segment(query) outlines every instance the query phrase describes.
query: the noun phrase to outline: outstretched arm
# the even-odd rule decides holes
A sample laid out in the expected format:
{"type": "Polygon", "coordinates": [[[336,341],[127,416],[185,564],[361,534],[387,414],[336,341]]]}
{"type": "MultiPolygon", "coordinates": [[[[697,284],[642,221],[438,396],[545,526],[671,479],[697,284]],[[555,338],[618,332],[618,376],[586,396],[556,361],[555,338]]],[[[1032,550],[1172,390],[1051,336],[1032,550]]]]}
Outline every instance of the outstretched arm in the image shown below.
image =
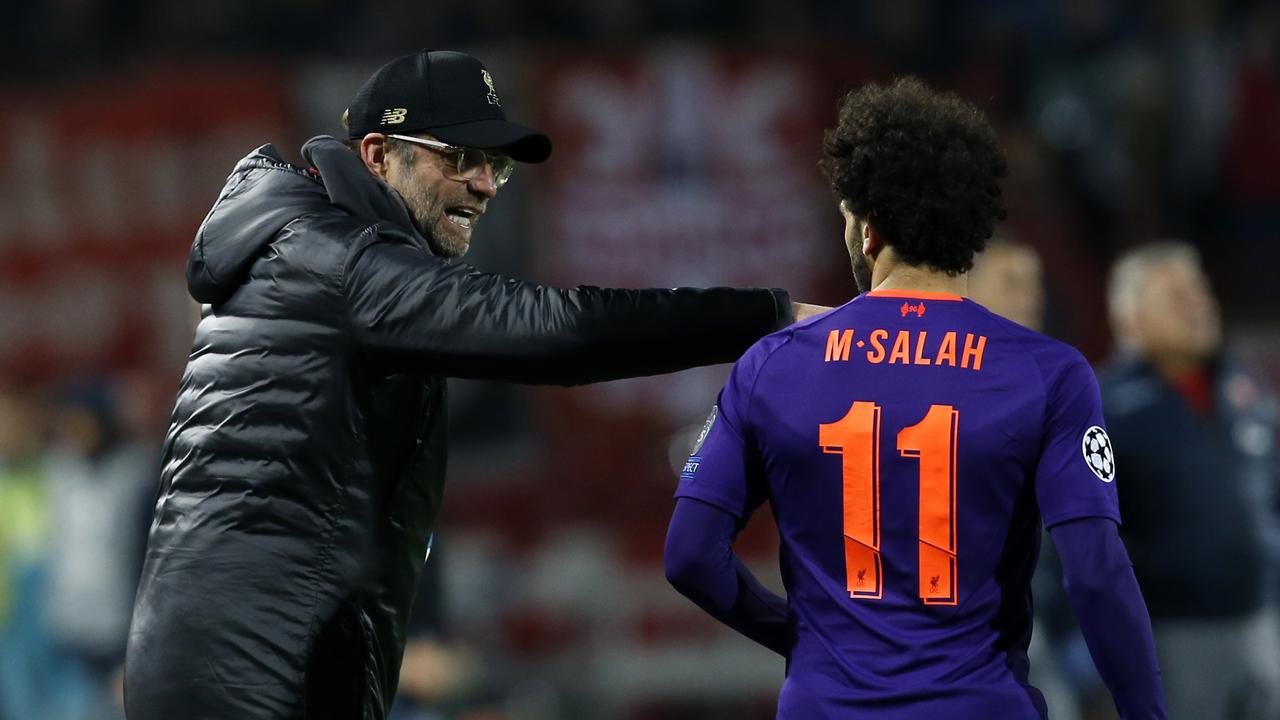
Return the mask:
{"type": "Polygon", "coordinates": [[[1050,531],[1063,567],[1063,584],[1099,673],[1110,690],[1122,720],[1164,720],[1167,714],[1149,616],[1130,561],[1113,519],[1089,516],[1053,526],[1050,531]]]}
{"type": "Polygon", "coordinates": [[[792,301],[791,306],[795,322],[800,322],[807,319],[826,312],[832,309],[832,307],[813,304],[796,302],[792,301]]]}
{"type": "Polygon", "coordinates": [[[584,286],[572,289],[543,286],[477,270],[465,264],[443,260],[410,245],[376,240],[354,252],[343,281],[352,331],[359,346],[429,363],[434,370],[450,376],[535,383],[575,384],[676,371],[695,366],[733,361],[757,339],[792,322],[795,310],[787,294],[781,290],[716,288],[608,289],[584,286]]]}
{"type": "Polygon", "coordinates": [[[788,655],[791,643],[787,619],[787,602],[761,585],[731,550],[738,530],[738,519],[728,512],[693,498],[683,497],[678,499],[669,527],[664,553],[664,566],[667,579],[677,590],[715,618],[747,637],[784,656],[788,655]]]}

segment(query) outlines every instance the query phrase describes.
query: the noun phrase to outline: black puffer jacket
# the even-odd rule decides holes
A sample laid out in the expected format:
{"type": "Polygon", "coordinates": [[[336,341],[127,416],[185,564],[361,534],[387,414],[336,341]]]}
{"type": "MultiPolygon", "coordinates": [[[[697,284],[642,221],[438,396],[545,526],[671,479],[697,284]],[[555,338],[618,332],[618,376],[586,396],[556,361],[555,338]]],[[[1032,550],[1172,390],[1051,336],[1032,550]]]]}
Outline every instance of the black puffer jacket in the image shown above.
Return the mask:
{"type": "Polygon", "coordinates": [[[205,306],[166,437],[161,483],[130,635],[125,699],[130,720],[385,718],[396,689],[406,623],[431,529],[439,512],[445,472],[445,376],[572,384],[664,372],[732,360],[756,339],[790,320],[790,302],[781,291],[724,289],[628,290],[543,288],[431,256],[398,195],[367,172],[357,157],[332,138],[315,138],[302,150],[315,172],[289,166],[268,144],[241,161],[197,234],[188,265],[189,292],[205,306]]]}

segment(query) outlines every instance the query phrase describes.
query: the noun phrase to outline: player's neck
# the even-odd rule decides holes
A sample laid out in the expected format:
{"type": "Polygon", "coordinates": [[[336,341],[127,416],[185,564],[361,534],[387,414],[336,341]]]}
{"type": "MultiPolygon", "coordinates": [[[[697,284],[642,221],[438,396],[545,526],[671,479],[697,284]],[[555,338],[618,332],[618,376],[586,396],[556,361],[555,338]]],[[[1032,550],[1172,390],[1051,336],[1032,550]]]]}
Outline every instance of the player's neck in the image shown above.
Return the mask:
{"type": "Polygon", "coordinates": [[[872,269],[871,288],[878,291],[891,290],[942,293],[963,296],[968,296],[968,283],[967,274],[952,275],[922,267],[910,265],[900,262],[893,253],[892,248],[887,248],[881,252],[872,269]]]}

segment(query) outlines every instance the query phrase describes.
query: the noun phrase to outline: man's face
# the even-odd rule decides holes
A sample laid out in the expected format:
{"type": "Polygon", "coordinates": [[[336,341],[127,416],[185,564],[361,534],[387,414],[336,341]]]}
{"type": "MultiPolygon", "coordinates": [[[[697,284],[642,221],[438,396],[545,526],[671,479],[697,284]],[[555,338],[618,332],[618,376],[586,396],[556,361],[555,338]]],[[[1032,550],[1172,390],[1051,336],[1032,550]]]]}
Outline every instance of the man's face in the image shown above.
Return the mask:
{"type": "Polygon", "coordinates": [[[404,143],[400,148],[388,148],[387,181],[404,199],[417,229],[425,237],[434,253],[440,257],[457,258],[463,256],[469,248],[471,235],[489,200],[495,196],[497,190],[492,171],[487,165],[477,177],[468,180],[456,178],[456,170],[442,154],[421,146],[404,143]],[[405,145],[408,152],[401,152],[405,145]]]}
{"type": "Polygon", "coordinates": [[[872,269],[869,260],[863,252],[863,231],[864,223],[852,213],[845,201],[838,204],[845,221],[845,229],[844,236],[846,245],[851,261],[852,269],[856,285],[860,293],[871,290],[872,269]]]}
{"type": "Polygon", "coordinates": [[[1029,248],[1016,245],[994,245],[981,256],[969,277],[969,294],[972,299],[995,313],[1034,330],[1042,330],[1044,298],[1041,263],[1035,252],[1029,248]]]}
{"type": "Polygon", "coordinates": [[[1195,265],[1182,260],[1171,260],[1149,269],[1139,291],[1130,330],[1137,345],[1149,357],[1171,357],[1200,361],[1207,359],[1218,349],[1221,337],[1219,309],[1204,273],[1195,265]]]}

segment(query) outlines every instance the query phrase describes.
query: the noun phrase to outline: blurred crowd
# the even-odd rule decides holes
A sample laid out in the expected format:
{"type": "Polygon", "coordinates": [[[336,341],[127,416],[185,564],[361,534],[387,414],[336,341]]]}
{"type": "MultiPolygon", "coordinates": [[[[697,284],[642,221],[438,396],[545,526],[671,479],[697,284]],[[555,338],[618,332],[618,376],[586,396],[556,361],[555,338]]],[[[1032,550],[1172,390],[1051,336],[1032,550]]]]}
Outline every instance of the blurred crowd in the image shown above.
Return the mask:
{"type": "MultiPolygon", "coordinates": [[[[1275,677],[1279,547],[1274,384],[1280,381],[1280,297],[1273,278],[1280,246],[1280,4],[1263,0],[871,0],[867,2],[484,0],[335,2],[331,0],[264,0],[182,4],[144,0],[52,0],[10,7],[0,28],[0,85],[21,101],[0,113],[0,180],[14,191],[0,200],[0,615],[0,720],[118,718],[115,694],[132,596],[154,495],[160,439],[190,335],[180,266],[193,230],[235,158],[207,151],[216,141],[243,155],[255,144],[328,132],[365,68],[419,47],[470,49],[499,66],[538,65],[540,72],[495,74],[516,96],[511,117],[552,118],[566,128],[543,175],[521,171],[485,222],[471,260],[484,267],[557,282],[673,284],[694,281],[787,285],[801,299],[837,304],[853,294],[835,212],[820,184],[787,173],[816,174],[820,131],[798,130],[775,158],[757,151],[769,137],[728,150],[752,160],[717,176],[719,157],[698,164],[710,136],[742,131],[744,108],[699,101],[733,81],[722,69],[756,61],[773,70],[799,58],[812,94],[778,112],[830,123],[840,91],[908,71],[978,103],[990,116],[1010,160],[1009,219],[973,277],[975,299],[1081,348],[1099,369],[1116,447],[1126,535],[1168,668],[1219,665],[1246,679],[1207,699],[1246,712],[1270,702],[1255,684],[1275,677]],[[56,234],[24,188],[42,187],[37,168],[112,168],[113,152],[83,153],[56,135],[45,144],[75,161],[41,164],[25,113],[52,96],[55,104],[171,155],[138,155],[164,173],[156,204],[183,216],[144,220],[150,237],[108,213],[119,232],[56,234]],[[619,180],[566,115],[565,104],[599,102],[647,64],[668,73],[596,118],[604,126],[636,128],[643,101],[657,106],[640,159],[655,163],[619,180]],[[775,175],[780,214],[799,207],[809,219],[796,238],[745,240],[737,225],[707,226],[709,200],[740,209],[743,197],[706,189],[775,175]],[[668,249],[664,266],[637,224],[613,222],[623,208],[608,188],[653,200],[633,208],[662,235],[691,228],[721,237],[668,249]],[[159,68],[191,80],[190,95],[150,97],[185,91],[171,76],[85,116],[75,95],[119,86],[159,68]],[[33,276],[68,271],[64,255],[116,269],[94,283],[70,276],[71,298],[49,303],[33,276]],[[110,325],[100,320],[103,287],[173,318],[110,325]],[[134,103],[162,103],[173,124],[139,133],[123,113],[134,103]],[[611,246],[588,234],[579,246],[563,239],[593,211],[584,198],[599,199],[611,246]],[[65,322],[64,345],[99,332],[75,358],[28,339],[65,322]],[[1237,636],[1265,638],[1243,650],[1210,642],[1237,636]],[[196,108],[214,96],[227,109],[221,121],[196,108]],[[1129,252],[1166,238],[1186,242],[1142,255],[1129,252]],[[173,284],[138,290],[153,275],[173,284]],[[205,71],[233,67],[233,82],[205,71]]],[[[545,391],[466,383],[452,384],[456,454],[440,546],[434,550],[406,663],[400,718],[766,718],[781,675],[782,663],[715,628],[664,586],[658,558],[677,462],[724,376],[719,370],[591,389],[545,391]]],[[[1107,718],[1110,704],[1061,599],[1049,554],[1037,587],[1036,665],[1055,719],[1107,718]]],[[[777,540],[755,528],[741,538],[745,557],[770,575],[777,540]]],[[[83,184],[97,194],[133,184],[104,170],[83,184]]],[[[53,218],[98,218],[91,196],[53,218]]],[[[1212,682],[1180,681],[1207,697],[1212,682]]]]}
{"type": "Polygon", "coordinates": [[[61,720],[115,717],[121,665],[158,469],[154,427],[140,434],[131,424],[123,384],[86,378],[44,392],[11,380],[0,386],[0,718],[47,718],[61,720]]]}
{"type": "Polygon", "coordinates": [[[1014,221],[1049,251],[1051,264],[1073,270],[1049,277],[1055,294],[1086,313],[1090,323],[1063,317],[1050,321],[1094,356],[1106,351],[1106,334],[1091,317],[1102,310],[1099,265],[1132,244],[1160,237],[1183,237],[1206,249],[1212,277],[1233,277],[1219,287],[1227,306],[1250,319],[1264,317],[1277,304],[1266,277],[1280,255],[1274,240],[1280,217],[1280,138],[1280,6],[1265,0],[987,0],[959,3],[925,0],[738,2],[715,0],[644,2],[568,0],[447,0],[430,4],[385,0],[355,4],[321,0],[240,0],[183,7],[153,0],[53,0],[14,6],[0,29],[3,81],[14,89],[91,81],[106,70],[217,65],[288,67],[312,61],[363,63],[418,47],[498,48],[518,56],[555,55],[586,63],[636,52],[656,44],[687,42],[750,52],[810,52],[820,47],[830,75],[856,82],[910,72],[976,101],[992,116],[1014,163],[1014,221]]]}

